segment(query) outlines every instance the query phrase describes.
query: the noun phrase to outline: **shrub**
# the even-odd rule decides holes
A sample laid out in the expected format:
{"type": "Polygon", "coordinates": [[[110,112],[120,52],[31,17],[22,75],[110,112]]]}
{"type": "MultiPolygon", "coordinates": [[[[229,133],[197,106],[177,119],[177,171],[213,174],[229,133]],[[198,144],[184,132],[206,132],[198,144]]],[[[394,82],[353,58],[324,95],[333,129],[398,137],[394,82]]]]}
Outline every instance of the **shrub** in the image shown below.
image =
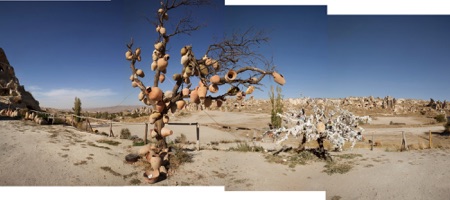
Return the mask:
{"type": "Polygon", "coordinates": [[[447,121],[445,115],[444,114],[440,114],[434,117],[434,119],[439,123],[446,122],[447,121]]]}
{"type": "Polygon", "coordinates": [[[450,121],[448,122],[444,125],[445,129],[445,132],[450,133],[450,121]]]}
{"type": "Polygon", "coordinates": [[[329,175],[330,175],[337,173],[342,174],[346,173],[352,169],[352,166],[350,164],[344,163],[330,162],[326,162],[328,163],[324,166],[326,169],[322,171],[325,172],[329,175]]]}
{"type": "Polygon", "coordinates": [[[121,129],[120,135],[120,139],[129,139],[131,137],[131,133],[128,128],[125,128],[121,129]]]}
{"type": "Polygon", "coordinates": [[[238,143],[236,148],[232,148],[228,149],[233,151],[248,152],[263,152],[264,150],[264,148],[260,146],[251,146],[245,142],[242,142],[238,143]]]}
{"type": "Polygon", "coordinates": [[[271,104],[271,124],[272,124],[274,128],[279,128],[281,127],[282,121],[281,117],[278,116],[277,113],[283,113],[283,101],[281,93],[281,87],[277,86],[276,91],[277,91],[277,95],[275,98],[275,94],[273,86],[271,86],[269,93],[269,97],[271,104]]]}

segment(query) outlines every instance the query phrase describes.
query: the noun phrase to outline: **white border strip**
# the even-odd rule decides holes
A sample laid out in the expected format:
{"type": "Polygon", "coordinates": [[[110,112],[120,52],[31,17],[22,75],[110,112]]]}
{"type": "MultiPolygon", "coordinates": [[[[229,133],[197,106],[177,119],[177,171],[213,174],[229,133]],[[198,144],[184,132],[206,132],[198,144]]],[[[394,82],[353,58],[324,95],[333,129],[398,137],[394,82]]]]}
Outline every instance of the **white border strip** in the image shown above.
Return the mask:
{"type": "Polygon", "coordinates": [[[331,15],[450,15],[450,1],[442,0],[225,0],[225,5],[229,6],[246,5],[318,5],[327,6],[328,14],[331,15]]]}

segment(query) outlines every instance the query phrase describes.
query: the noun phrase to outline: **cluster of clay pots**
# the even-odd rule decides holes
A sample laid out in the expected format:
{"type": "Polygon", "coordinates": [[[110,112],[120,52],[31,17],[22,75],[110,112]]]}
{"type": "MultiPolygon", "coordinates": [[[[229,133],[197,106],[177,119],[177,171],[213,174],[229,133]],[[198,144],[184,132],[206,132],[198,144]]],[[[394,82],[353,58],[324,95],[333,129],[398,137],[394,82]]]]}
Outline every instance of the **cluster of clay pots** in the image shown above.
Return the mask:
{"type": "Polygon", "coordinates": [[[151,184],[155,183],[161,180],[162,175],[167,175],[167,167],[165,167],[169,165],[169,150],[168,148],[162,149],[158,148],[153,144],[149,144],[144,146],[140,149],[139,150],[138,154],[145,160],[143,161],[150,163],[150,167],[146,169],[145,170],[143,174],[145,182],[151,184]]]}
{"type": "Polygon", "coordinates": [[[0,116],[16,117],[20,116],[19,115],[19,112],[16,110],[6,109],[2,109],[4,110],[0,110],[0,116]]]}
{"type": "Polygon", "coordinates": [[[130,60],[136,59],[137,61],[141,61],[141,57],[140,55],[141,53],[141,49],[139,48],[137,48],[134,53],[130,50],[126,51],[125,55],[126,59],[132,61],[130,60]]]}
{"type": "Polygon", "coordinates": [[[22,119],[34,121],[36,124],[43,125],[48,124],[47,120],[46,120],[43,118],[39,116],[33,112],[25,112],[24,118],[22,119]]]}

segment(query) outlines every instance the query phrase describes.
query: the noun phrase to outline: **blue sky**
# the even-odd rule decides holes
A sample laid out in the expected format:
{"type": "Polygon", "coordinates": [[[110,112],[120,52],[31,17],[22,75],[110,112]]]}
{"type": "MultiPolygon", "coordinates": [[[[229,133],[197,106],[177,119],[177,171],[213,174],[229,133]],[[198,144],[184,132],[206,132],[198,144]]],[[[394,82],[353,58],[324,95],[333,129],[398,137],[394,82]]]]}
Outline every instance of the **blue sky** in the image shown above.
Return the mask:
{"type": "MultiPolygon", "coordinates": [[[[194,21],[206,26],[190,36],[184,35],[171,39],[169,46],[170,59],[168,74],[179,72],[181,68],[179,50],[183,45],[192,44],[196,55],[202,55],[208,46],[219,38],[234,31],[243,31],[250,27],[265,31],[271,40],[256,50],[273,61],[279,72],[285,76],[287,82],[283,87],[284,98],[294,98],[303,96],[332,98],[351,96],[368,96],[383,97],[389,95],[399,98],[440,99],[450,99],[448,88],[450,82],[448,78],[450,57],[450,16],[357,16],[327,15],[327,6],[224,6],[223,1],[215,1],[214,5],[207,7],[191,7],[168,14],[172,20],[191,12],[194,21]]],[[[157,36],[155,28],[146,18],[153,19],[158,6],[156,1],[113,1],[107,2],[0,2],[0,28],[0,45],[5,51],[22,85],[33,94],[43,107],[72,108],[75,96],[80,97],[84,107],[93,107],[123,105],[141,105],[137,99],[138,89],[132,88],[128,78],[130,74],[129,64],[124,58],[125,46],[133,36],[136,47],[142,47],[143,59],[137,66],[150,75],[150,60],[152,48],[157,36]]],[[[270,78],[265,78],[263,90],[254,92],[255,98],[267,98],[270,85],[277,86],[270,78]]],[[[167,81],[161,87],[166,90],[173,86],[173,82],[167,81]]],[[[143,82],[152,83],[151,78],[145,77],[143,82]]]]}

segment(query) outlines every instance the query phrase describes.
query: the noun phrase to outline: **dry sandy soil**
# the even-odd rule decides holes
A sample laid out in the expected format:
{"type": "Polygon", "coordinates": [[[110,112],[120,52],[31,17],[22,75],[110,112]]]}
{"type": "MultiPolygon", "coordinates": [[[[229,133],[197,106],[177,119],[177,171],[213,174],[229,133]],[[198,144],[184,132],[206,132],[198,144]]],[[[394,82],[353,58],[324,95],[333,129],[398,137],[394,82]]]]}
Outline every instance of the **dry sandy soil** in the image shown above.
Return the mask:
{"type": "MultiPolygon", "coordinates": [[[[127,154],[137,152],[140,147],[132,146],[132,141],[118,138],[121,128],[128,128],[134,136],[144,137],[144,123],[128,124],[120,123],[114,124],[113,128],[116,138],[110,138],[76,130],[72,127],[59,125],[47,126],[39,126],[27,121],[13,120],[0,120],[0,161],[0,186],[132,186],[136,184],[142,186],[225,186],[225,191],[326,191],[326,199],[447,199],[450,195],[450,172],[448,168],[450,161],[450,136],[438,134],[443,131],[443,125],[425,125],[424,120],[412,117],[378,117],[369,125],[363,126],[366,131],[366,141],[358,143],[355,149],[342,152],[331,152],[332,157],[339,162],[347,164],[353,167],[345,174],[334,173],[330,175],[324,172],[326,161],[312,161],[302,165],[289,166],[287,161],[276,163],[270,162],[265,158],[270,152],[286,144],[295,145],[299,139],[292,138],[279,146],[267,139],[250,142],[255,137],[260,137],[270,120],[269,115],[252,113],[209,111],[200,111],[186,116],[171,116],[171,122],[200,122],[200,151],[196,151],[193,144],[185,146],[193,157],[193,162],[185,163],[170,176],[163,180],[152,185],[143,183],[142,165],[125,163],[124,158],[127,154]],[[262,146],[267,152],[244,152],[230,151],[229,148],[238,146],[235,140],[246,141],[255,146],[262,146]],[[401,141],[401,131],[405,131],[408,143],[413,150],[401,152],[397,151],[401,141]],[[372,138],[382,144],[371,151],[367,140],[372,138]],[[432,132],[433,149],[425,149],[428,145],[428,131],[432,132]],[[102,138],[119,142],[117,146],[101,143],[102,138]],[[391,120],[405,125],[389,125],[391,120]],[[343,155],[354,155],[345,160],[343,155]],[[250,130],[235,129],[243,126],[250,130]]],[[[192,142],[196,141],[196,126],[182,126],[168,125],[175,133],[167,139],[168,143],[183,134],[192,142]]],[[[96,127],[99,131],[109,132],[109,126],[96,127]]],[[[289,153],[281,153],[282,157],[289,153]]]]}

